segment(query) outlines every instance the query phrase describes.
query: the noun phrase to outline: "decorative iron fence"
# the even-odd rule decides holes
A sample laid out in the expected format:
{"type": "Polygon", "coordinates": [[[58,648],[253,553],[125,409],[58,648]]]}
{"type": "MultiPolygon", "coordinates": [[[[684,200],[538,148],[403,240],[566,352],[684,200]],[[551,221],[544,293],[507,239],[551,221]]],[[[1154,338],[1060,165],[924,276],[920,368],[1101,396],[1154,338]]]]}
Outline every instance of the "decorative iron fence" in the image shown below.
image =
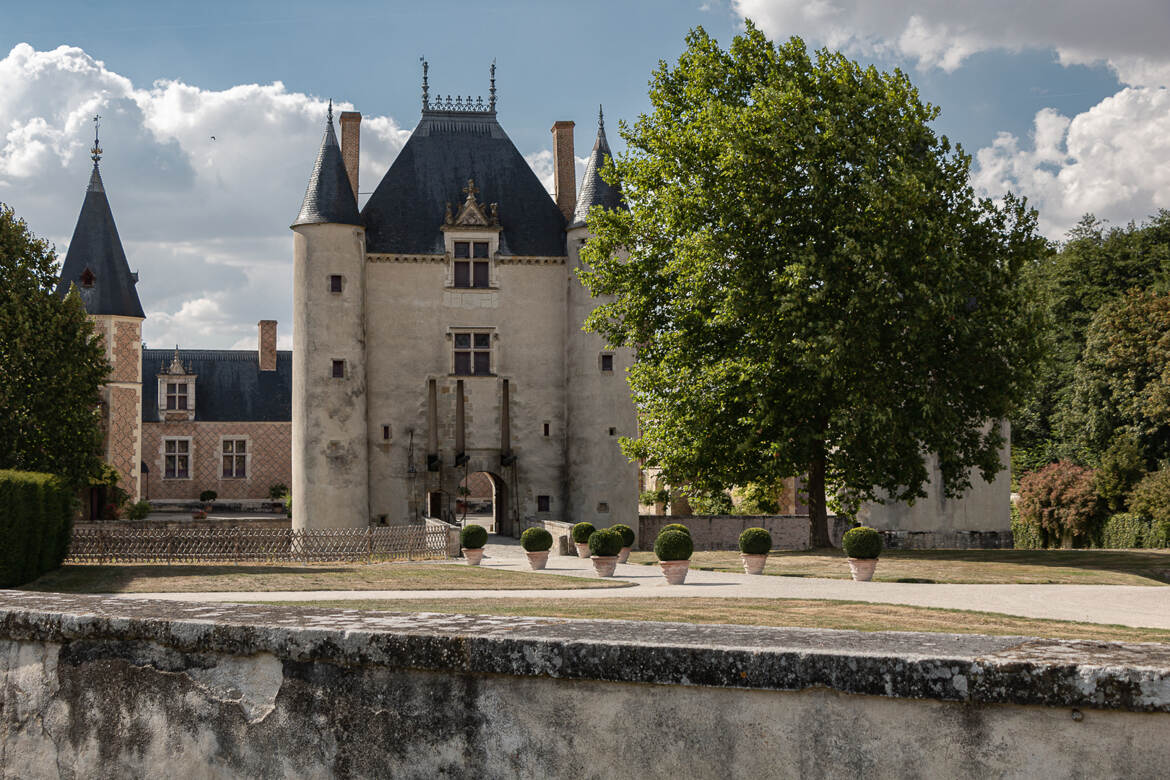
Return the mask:
{"type": "Polygon", "coordinates": [[[451,556],[448,528],[428,525],[404,525],[355,529],[311,530],[230,528],[169,529],[74,529],[67,562],[107,563],[266,562],[309,562],[447,558],[451,556]]]}

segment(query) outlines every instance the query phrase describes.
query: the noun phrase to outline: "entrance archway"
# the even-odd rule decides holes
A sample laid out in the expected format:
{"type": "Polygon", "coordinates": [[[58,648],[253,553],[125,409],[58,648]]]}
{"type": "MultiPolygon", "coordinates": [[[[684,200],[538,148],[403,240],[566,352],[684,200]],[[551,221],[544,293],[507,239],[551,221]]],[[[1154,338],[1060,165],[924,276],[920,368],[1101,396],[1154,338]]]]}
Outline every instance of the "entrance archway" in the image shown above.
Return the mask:
{"type": "Polygon", "coordinates": [[[482,471],[467,475],[460,482],[457,493],[455,506],[457,520],[462,525],[474,523],[484,526],[492,533],[510,535],[512,531],[511,520],[508,514],[508,498],[507,484],[501,477],[491,472],[482,471]]]}

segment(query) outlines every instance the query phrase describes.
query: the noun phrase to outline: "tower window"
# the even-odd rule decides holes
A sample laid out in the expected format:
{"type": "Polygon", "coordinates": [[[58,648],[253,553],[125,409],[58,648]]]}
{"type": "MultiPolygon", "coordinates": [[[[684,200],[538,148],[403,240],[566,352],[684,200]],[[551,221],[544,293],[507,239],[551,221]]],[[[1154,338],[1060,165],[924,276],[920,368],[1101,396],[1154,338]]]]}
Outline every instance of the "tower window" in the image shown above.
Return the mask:
{"type": "Polygon", "coordinates": [[[548,437],[550,436],[550,422],[543,422],[543,436],[548,437]]]}
{"type": "Polygon", "coordinates": [[[599,502],[597,506],[597,513],[609,513],[609,506],[607,502],[599,502]]]}
{"type": "Polygon", "coordinates": [[[547,495],[537,495],[537,512],[551,512],[551,497],[547,495]]]}
{"type": "Polygon", "coordinates": [[[181,383],[166,383],[166,410],[188,410],[188,401],[187,384],[183,382],[181,383]]]}
{"type": "Polygon", "coordinates": [[[390,440],[390,425],[382,425],[382,436],[383,440],[390,440]]]}
{"type": "Polygon", "coordinates": [[[617,431],[616,427],[609,427],[608,431],[608,435],[612,437],[612,436],[616,436],[617,431]]]}
{"type": "Polygon", "coordinates": [[[334,274],[329,276],[329,291],[332,293],[341,293],[343,283],[341,275],[334,274]]]}
{"type": "Polygon", "coordinates": [[[95,275],[87,266],[82,273],[80,279],[82,286],[86,288],[92,288],[95,281],[95,275]]]}
{"type": "Polygon", "coordinates": [[[491,334],[487,332],[455,332],[454,337],[454,374],[459,375],[491,375],[491,334]]]}
{"type": "Polygon", "coordinates": [[[613,362],[614,358],[613,354],[607,353],[600,354],[600,368],[602,372],[613,372],[614,368],[613,362]]]}
{"type": "Polygon", "coordinates": [[[331,376],[334,378],[345,378],[345,361],[343,360],[334,359],[332,362],[332,372],[331,376]]]}

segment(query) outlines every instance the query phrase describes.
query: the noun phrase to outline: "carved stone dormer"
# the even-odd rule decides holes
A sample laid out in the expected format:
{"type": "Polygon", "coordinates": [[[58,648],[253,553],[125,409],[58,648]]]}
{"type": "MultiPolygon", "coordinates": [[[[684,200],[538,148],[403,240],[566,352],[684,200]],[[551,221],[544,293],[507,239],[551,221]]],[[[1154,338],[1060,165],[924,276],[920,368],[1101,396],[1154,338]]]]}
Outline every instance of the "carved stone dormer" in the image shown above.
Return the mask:
{"type": "Polygon", "coordinates": [[[176,347],[172,362],[157,375],[158,385],[158,404],[160,421],[193,421],[195,416],[195,386],[197,375],[184,365],[180,357],[178,346],[176,347]]]}
{"type": "Polygon", "coordinates": [[[487,210],[478,202],[477,197],[479,190],[475,185],[473,179],[469,179],[466,187],[461,190],[466,197],[457,214],[453,215],[450,201],[446,205],[446,210],[444,230],[451,228],[499,228],[498,209],[498,204],[492,203],[487,210]]]}

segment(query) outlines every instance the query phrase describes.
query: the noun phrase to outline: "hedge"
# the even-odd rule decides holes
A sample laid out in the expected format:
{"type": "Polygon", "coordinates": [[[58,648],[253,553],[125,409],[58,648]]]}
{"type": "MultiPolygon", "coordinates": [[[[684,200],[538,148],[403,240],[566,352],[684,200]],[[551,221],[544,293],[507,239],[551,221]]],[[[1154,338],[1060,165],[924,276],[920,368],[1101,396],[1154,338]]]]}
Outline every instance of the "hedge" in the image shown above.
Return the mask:
{"type": "Polygon", "coordinates": [[[67,554],[71,538],[75,496],[60,478],[42,473],[0,470],[0,587],[6,588],[20,586],[60,566],[67,554]]]}
{"type": "Polygon", "coordinates": [[[1102,526],[1100,537],[1100,548],[1129,549],[1143,547],[1145,539],[1149,533],[1151,524],[1136,514],[1128,513],[1120,513],[1110,516],[1102,526]]]}

